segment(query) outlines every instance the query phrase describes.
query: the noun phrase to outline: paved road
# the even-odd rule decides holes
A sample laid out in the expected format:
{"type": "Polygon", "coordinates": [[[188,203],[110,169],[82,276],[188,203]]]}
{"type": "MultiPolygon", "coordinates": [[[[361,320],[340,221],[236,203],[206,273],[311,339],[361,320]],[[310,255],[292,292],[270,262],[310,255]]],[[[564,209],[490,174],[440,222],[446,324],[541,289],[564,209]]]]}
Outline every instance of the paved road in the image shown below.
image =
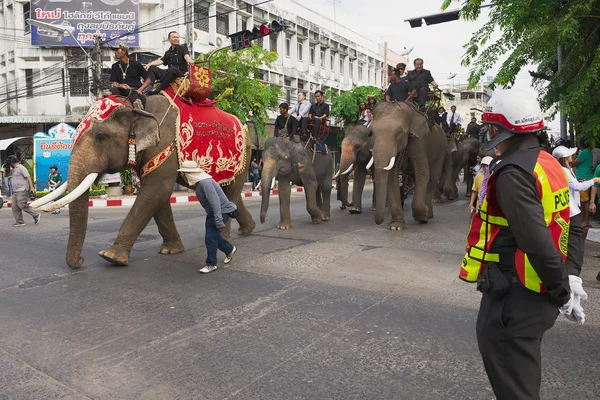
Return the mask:
{"type": "MultiPolygon", "coordinates": [[[[198,273],[205,256],[203,241],[204,214],[199,205],[174,205],[176,220],[187,250],[176,256],[157,255],[160,241],[155,224],[148,227],[134,247],[130,266],[123,268],[110,266],[95,254],[112,243],[127,208],[91,209],[84,254],[86,261],[82,270],[72,271],[63,263],[68,227],[68,212],[44,216],[40,225],[14,229],[10,210],[0,209],[0,399],[493,399],[477,349],[474,326],[479,297],[474,287],[457,280],[467,226],[466,199],[435,205],[436,219],[422,226],[409,219],[406,232],[393,232],[375,224],[368,206],[363,215],[350,215],[334,207],[331,221],[313,227],[304,208],[303,194],[293,196],[293,230],[278,231],[278,200],[272,197],[269,218],[251,237],[233,237],[239,250],[231,266],[205,276],[198,273]]],[[[600,291],[593,280],[600,264],[589,256],[582,278],[591,299],[586,306],[588,322],[583,326],[570,325],[561,318],[544,339],[543,399],[595,399],[600,391],[600,291]]],[[[248,199],[249,209],[258,218],[260,199],[248,199]]],[[[588,254],[600,250],[600,245],[588,244],[588,254]]]]}

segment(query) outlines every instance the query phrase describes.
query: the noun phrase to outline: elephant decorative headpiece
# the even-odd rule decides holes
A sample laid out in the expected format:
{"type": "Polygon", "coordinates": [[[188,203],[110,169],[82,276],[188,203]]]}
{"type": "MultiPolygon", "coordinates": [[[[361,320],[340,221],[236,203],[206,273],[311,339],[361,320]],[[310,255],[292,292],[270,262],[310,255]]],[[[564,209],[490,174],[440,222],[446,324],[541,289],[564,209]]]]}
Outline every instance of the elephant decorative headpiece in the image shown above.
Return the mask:
{"type": "Polygon", "coordinates": [[[132,109],[132,106],[128,103],[126,98],[121,96],[110,96],[98,99],[91,107],[86,115],[78,126],[74,135],[73,141],[74,145],[86,131],[91,128],[94,123],[100,123],[108,119],[113,115],[118,114],[113,112],[119,109],[125,108],[126,109],[132,109]]]}

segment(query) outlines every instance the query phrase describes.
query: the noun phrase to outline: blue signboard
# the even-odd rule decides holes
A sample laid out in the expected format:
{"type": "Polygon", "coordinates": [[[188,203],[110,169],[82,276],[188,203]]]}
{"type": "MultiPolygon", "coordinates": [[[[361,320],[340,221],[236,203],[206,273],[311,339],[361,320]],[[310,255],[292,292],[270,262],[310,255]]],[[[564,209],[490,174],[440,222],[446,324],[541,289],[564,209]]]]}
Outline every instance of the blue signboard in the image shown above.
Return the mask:
{"type": "Polygon", "coordinates": [[[34,149],[35,171],[36,191],[42,191],[48,188],[48,178],[51,172],[49,167],[56,164],[58,171],[62,177],[64,182],[67,180],[70,157],[73,145],[73,136],[75,132],[75,128],[65,123],[61,123],[49,129],[49,133],[36,133],[34,136],[34,149]]]}
{"type": "Polygon", "coordinates": [[[138,26],[139,0],[31,0],[31,19],[57,26],[58,30],[31,25],[31,44],[35,46],[90,46],[94,44],[95,36],[99,35],[103,42],[114,43],[117,39],[131,46],[139,46],[137,30],[138,26]]]}

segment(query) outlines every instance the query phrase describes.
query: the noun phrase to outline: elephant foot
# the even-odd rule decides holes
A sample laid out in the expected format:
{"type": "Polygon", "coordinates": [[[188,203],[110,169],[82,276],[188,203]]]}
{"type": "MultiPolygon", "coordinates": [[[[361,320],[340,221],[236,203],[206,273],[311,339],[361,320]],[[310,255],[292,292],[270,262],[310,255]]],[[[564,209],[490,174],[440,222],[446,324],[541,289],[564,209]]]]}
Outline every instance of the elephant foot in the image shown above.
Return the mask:
{"type": "Polygon", "coordinates": [[[413,219],[414,219],[419,222],[427,222],[430,211],[428,207],[425,206],[421,207],[413,208],[413,219]]]}
{"type": "Polygon", "coordinates": [[[256,227],[256,223],[253,221],[250,222],[252,223],[246,226],[240,226],[238,230],[238,233],[242,236],[247,236],[251,234],[255,228],[256,227]]]}
{"type": "Polygon", "coordinates": [[[176,254],[180,253],[184,251],[184,247],[182,242],[181,241],[173,242],[169,242],[165,241],[161,246],[159,252],[159,253],[163,255],[176,254]]]}
{"type": "Polygon", "coordinates": [[[440,203],[443,201],[440,199],[432,199],[432,203],[440,203]]]}
{"type": "Polygon", "coordinates": [[[371,211],[375,211],[376,209],[374,205],[373,207],[371,207],[370,211],[371,209],[371,211]]]}
{"type": "Polygon", "coordinates": [[[351,207],[349,211],[350,213],[351,214],[361,214],[362,212],[362,208],[360,207],[352,207],[352,209],[351,207]]]}
{"type": "Polygon", "coordinates": [[[388,226],[390,230],[399,231],[407,229],[404,222],[399,222],[393,221],[389,223],[388,226]]]}
{"type": "Polygon", "coordinates": [[[471,194],[473,193],[469,192],[465,194],[465,197],[471,197],[471,194]]]}
{"type": "Polygon", "coordinates": [[[312,223],[315,224],[319,224],[322,220],[322,216],[311,216],[312,223]]]}
{"type": "Polygon", "coordinates": [[[278,229],[285,230],[293,228],[291,222],[280,222],[277,226],[278,229]]]}
{"type": "Polygon", "coordinates": [[[127,266],[129,262],[129,251],[117,246],[113,246],[103,250],[98,253],[100,257],[106,260],[115,265],[122,266],[127,266]]]}

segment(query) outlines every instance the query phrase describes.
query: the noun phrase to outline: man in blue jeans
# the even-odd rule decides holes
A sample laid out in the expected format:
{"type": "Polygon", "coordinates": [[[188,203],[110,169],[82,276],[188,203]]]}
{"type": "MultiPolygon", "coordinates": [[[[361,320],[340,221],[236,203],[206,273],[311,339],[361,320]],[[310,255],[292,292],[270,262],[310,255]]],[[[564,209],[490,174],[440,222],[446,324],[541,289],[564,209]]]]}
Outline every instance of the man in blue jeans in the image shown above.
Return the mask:
{"type": "Polygon", "coordinates": [[[238,213],[236,205],[227,198],[219,184],[213,178],[197,165],[196,161],[184,161],[182,167],[179,171],[184,172],[188,182],[195,187],[198,200],[206,212],[205,235],[205,243],[207,251],[206,265],[198,271],[201,273],[209,273],[217,270],[217,250],[223,251],[226,255],[224,264],[229,264],[237,249],[221,235],[221,230],[225,228],[227,222],[230,217],[236,218],[238,213]]]}

